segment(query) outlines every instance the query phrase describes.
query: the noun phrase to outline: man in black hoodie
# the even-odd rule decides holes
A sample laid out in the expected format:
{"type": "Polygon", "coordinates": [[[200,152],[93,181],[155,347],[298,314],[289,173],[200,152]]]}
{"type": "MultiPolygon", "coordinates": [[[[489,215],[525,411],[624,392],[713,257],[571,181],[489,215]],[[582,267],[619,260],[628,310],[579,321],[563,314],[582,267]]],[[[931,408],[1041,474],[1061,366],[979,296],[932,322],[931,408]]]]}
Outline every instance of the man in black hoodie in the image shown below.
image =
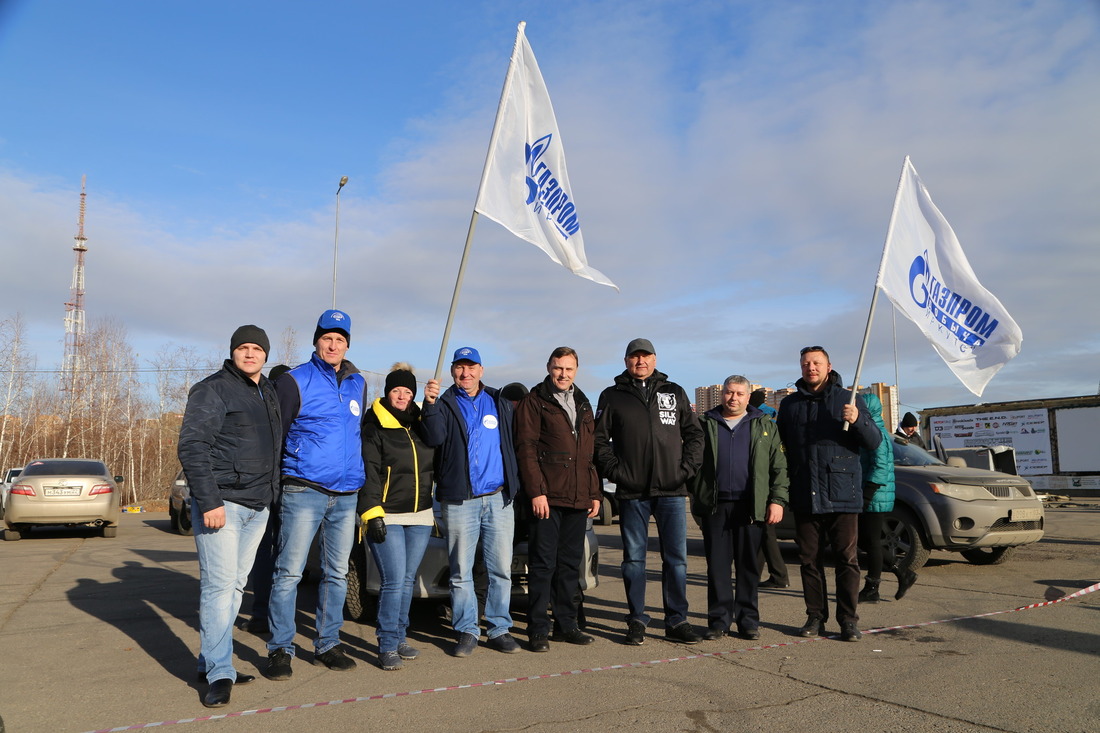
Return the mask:
{"type": "Polygon", "coordinates": [[[595,454],[599,474],[616,485],[623,550],[622,572],[628,603],[626,644],[642,645],[650,618],[645,612],[646,556],[650,515],[655,519],[662,552],[662,588],[666,638],[688,644],[696,644],[702,639],[687,620],[686,571],[686,482],[697,472],[702,460],[703,434],[685,391],[656,369],[656,352],[649,339],[633,339],[626,348],[625,371],[600,396],[596,415],[595,454]]]}

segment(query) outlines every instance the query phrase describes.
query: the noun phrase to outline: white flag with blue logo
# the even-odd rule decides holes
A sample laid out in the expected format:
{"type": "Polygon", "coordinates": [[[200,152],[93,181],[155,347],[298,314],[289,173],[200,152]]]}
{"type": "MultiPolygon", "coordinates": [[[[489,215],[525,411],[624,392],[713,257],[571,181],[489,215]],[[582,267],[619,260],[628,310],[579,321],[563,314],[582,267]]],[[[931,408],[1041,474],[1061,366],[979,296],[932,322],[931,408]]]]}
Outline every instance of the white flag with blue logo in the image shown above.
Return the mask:
{"type": "Polygon", "coordinates": [[[617,289],[616,285],[602,273],[588,265],[582,235],[583,212],[575,202],[567,173],[560,135],[547,89],[521,23],[519,28],[476,203],[475,210],[502,225],[517,236],[539,247],[556,262],[577,275],[617,289]]]}
{"type": "Polygon", "coordinates": [[[885,247],[879,274],[879,286],[901,312],[918,326],[962,383],[977,396],[981,396],[986,385],[1005,364],[1019,353],[1022,342],[1022,332],[1000,301],[979,283],[952,228],[933,202],[907,156],[895,203],[895,212],[885,247]]]}

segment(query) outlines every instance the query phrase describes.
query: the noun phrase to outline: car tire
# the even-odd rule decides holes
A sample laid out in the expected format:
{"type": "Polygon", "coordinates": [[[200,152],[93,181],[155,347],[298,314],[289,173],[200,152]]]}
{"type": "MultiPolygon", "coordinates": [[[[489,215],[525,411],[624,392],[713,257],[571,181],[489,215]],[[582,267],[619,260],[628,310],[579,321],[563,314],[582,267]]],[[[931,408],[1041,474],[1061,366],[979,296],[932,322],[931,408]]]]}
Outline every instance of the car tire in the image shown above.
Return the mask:
{"type": "Polygon", "coordinates": [[[370,624],[376,621],[378,609],[378,597],[368,592],[366,588],[365,547],[362,543],[356,543],[349,558],[347,579],[347,591],[345,601],[345,617],[352,621],[363,624],[370,624]]]}
{"type": "Polygon", "coordinates": [[[992,547],[974,548],[967,550],[961,551],[962,556],[971,564],[980,565],[995,565],[1000,564],[1006,561],[1014,555],[1018,547],[1012,546],[1004,546],[1000,547],[992,547]]]}
{"type": "Polygon", "coordinates": [[[920,524],[912,512],[904,508],[897,508],[885,515],[883,522],[883,535],[882,539],[884,564],[888,567],[892,566],[899,572],[911,571],[915,572],[925,565],[930,555],[930,550],[923,539],[920,524]]]}
{"type": "Polygon", "coordinates": [[[597,519],[598,524],[605,526],[609,526],[613,524],[613,515],[611,501],[605,497],[602,501],[600,513],[597,519]]]}
{"type": "Polygon", "coordinates": [[[101,528],[102,537],[107,538],[113,538],[117,537],[118,528],[117,525],[103,525],[101,528]]]}
{"type": "Polygon", "coordinates": [[[191,536],[193,533],[193,529],[189,515],[185,519],[184,511],[173,512],[173,527],[178,534],[185,536],[191,536]]]}
{"type": "Polygon", "coordinates": [[[22,539],[21,533],[14,529],[4,529],[4,535],[3,539],[6,541],[17,541],[22,539]]]}

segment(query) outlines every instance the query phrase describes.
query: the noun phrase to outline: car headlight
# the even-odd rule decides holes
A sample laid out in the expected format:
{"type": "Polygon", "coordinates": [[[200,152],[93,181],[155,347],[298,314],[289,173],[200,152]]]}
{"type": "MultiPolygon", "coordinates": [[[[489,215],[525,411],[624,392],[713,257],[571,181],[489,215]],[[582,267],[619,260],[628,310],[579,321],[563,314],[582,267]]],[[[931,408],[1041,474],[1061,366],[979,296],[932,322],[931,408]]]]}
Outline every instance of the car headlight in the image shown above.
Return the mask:
{"type": "Polygon", "coordinates": [[[947,483],[929,483],[933,492],[945,496],[964,501],[971,501],[991,498],[990,494],[984,487],[969,485],[962,485],[947,483]]]}

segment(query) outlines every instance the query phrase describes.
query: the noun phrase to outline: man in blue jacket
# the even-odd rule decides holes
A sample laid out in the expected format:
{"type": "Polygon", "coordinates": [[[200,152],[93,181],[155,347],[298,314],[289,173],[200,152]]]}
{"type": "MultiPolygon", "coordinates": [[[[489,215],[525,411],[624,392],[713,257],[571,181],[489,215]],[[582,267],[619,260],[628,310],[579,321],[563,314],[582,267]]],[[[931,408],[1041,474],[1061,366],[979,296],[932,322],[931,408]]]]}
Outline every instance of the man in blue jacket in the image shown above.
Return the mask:
{"type": "Polygon", "coordinates": [[[831,544],[836,555],[836,614],[844,641],[857,641],[862,637],[858,627],[857,601],[860,573],[856,552],[858,516],[863,504],[859,448],[876,449],[882,440],[882,433],[872,420],[863,401],[844,388],[823,346],[809,346],[800,351],[801,378],[796,383],[797,392],[784,398],[779,407],[778,428],[786,452],[790,485],[790,502],[795,518],[807,620],[798,635],[808,638],[825,634],[825,623],[828,619],[827,584],[823,573],[826,546],[831,544]]]}
{"type": "Polygon", "coordinates": [[[279,514],[280,524],[269,609],[271,632],[265,676],[274,680],[289,680],[294,652],[296,593],[312,542],[319,530],[322,571],[318,592],[314,664],[343,672],[357,666],[339,647],[339,633],[342,626],[349,552],[354,544],[357,494],[365,479],[360,430],[365,394],[365,380],[352,363],[344,358],[350,345],[351,317],[339,310],[326,310],[319,319],[314,336],[315,352],[309,361],[282,375],[276,383],[286,436],[282,456],[282,482],[279,514]]]}
{"type": "Polygon", "coordinates": [[[468,657],[477,647],[480,634],[478,606],[473,573],[476,550],[480,540],[488,581],[485,611],[489,647],[510,654],[520,648],[510,633],[512,622],[510,614],[512,548],[514,537],[514,511],[511,503],[520,485],[513,441],[513,404],[496,390],[481,383],[484,370],[479,352],[470,346],[456,349],[450,369],[454,384],[435,400],[426,393],[421,418],[425,442],[436,449],[436,496],[446,530],[451,577],[452,625],[459,636],[452,654],[457,657],[468,657]]]}
{"type": "Polygon", "coordinates": [[[201,648],[198,671],[199,679],[210,683],[202,703],[209,708],[227,705],[233,685],[254,681],[254,676],[237,673],[232,663],[233,623],[240,607],[243,590],[267,523],[278,482],[281,427],[278,402],[273,387],[261,373],[270,346],[266,333],[254,325],[238,327],[230,339],[231,358],[226,360],[221,370],[191,387],[178,441],[178,456],[185,473],[192,497],[192,521],[200,569],[199,615],[201,648]]]}

